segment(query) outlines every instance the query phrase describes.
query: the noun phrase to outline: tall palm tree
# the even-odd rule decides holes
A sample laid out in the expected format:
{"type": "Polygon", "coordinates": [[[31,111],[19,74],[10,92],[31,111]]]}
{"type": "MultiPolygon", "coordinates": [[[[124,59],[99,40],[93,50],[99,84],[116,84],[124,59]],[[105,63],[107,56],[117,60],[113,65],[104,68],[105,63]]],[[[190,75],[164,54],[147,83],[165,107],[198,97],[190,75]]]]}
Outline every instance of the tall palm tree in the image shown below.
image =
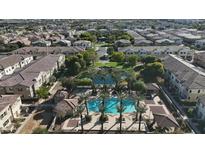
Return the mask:
{"type": "Polygon", "coordinates": [[[104,123],[106,120],[105,111],[105,107],[102,103],[99,109],[99,110],[101,114],[99,119],[101,124],[101,133],[105,132],[104,131],[104,123]]]}
{"type": "Polygon", "coordinates": [[[139,100],[137,98],[137,104],[135,104],[136,115],[135,116],[135,121],[138,121],[138,117],[139,109],[138,110],[139,104],[139,100]]]}
{"type": "Polygon", "coordinates": [[[77,111],[77,112],[80,116],[81,128],[81,132],[83,133],[84,132],[83,121],[83,115],[84,107],[85,106],[82,105],[78,106],[77,111]]]}
{"type": "Polygon", "coordinates": [[[117,109],[120,114],[119,120],[120,124],[120,135],[122,132],[122,116],[123,118],[122,113],[124,112],[125,108],[123,104],[121,102],[120,105],[117,106],[117,109]]]}
{"type": "Polygon", "coordinates": [[[120,92],[116,94],[118,94],[119,101],[120,99],[120,104],[117,108],[119,113],[120,113],[119,122],[120,120],[120,134],[122,131],[122,114],[125,109],[124,105],[123,104],[123,100],[126,96],[126,94],[120,92]]]}
{"type": "Polygon", "coordinates": [[[87,100],[89,96],[90,95],[84,94],[80,96],[80,99],[82,103],[84,101],[85,106],[87,115],[89,115],[88,107],[87,104],[87,100]]]}
{"type": "Polygon", "coordinates": [[[141,124],[142,118],[142,114],[146,112],[147,109],[145,105],[139,105],[138,108],[139,114],[140,112],[139,119],[139,128],[138,129],[140,133],[141,130],[141,124]]]}
{"type": "Polygon", "coordinates": [[[105,118],[106,118],[105,115],[105,111],[106,109],[105,104],[105,100],[108,96],[108,94],[106,91],[105,93],[101,93],[100,98],[102,99],[102,103],[99,109],[99,110],[101,114],[100,119],[99,119],[101,123],[101,133],[103,133],[105,118]]]}

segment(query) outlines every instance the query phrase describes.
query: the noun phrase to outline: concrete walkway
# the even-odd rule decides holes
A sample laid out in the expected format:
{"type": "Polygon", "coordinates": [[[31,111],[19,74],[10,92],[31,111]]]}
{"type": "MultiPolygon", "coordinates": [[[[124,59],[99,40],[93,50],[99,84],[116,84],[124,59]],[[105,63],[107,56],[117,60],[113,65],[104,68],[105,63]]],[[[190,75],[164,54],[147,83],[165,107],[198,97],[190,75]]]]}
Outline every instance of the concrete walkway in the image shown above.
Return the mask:
{"type": "Polygon", "coordinates": [[[19,134],[28,122],[34,115],[38,108],[39,107],[43,107],[47,106],[49,107],[53,105],[43,105],[42,103],[53,97],[54,94],[56,93],[60,86],[60,82],[58,80],[57,83],[56,81],[52,87],[51,87],[49,91],[51,95],[48,99],[40,99],[35,106],[35,108],[28,117],[27,116],[25,120],[17,130],[15,133],[15,134],[19,134]]]}

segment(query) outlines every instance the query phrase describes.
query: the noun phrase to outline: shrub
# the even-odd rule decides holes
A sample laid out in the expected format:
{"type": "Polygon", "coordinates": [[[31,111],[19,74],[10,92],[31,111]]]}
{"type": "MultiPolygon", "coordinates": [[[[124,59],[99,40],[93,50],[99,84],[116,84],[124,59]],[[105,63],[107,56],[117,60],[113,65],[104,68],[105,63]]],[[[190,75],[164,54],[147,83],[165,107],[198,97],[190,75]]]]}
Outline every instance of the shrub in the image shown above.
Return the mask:
{"type": "Polygon", "coordinates": [[[33,134],[48,134],[48,130],[45,128],[37,127],[37,128],[33,130],[33,134]]]}
{"type": "Polygon", "coordinates": [[[92,80],[88,78],[84,78],[82,79],[76,79],[75,81],[76,85],[81,86],[91,86],[92,84],[92,80]]]}
{"type": "Polygon", "coordinates": [[[45,87],[47,86],[43,86],[39,88],[40,89],[36,91],[36,92],[38,96],[39,97],[44,99],[48,98],[49,94],[49,88],[45,87]]]}

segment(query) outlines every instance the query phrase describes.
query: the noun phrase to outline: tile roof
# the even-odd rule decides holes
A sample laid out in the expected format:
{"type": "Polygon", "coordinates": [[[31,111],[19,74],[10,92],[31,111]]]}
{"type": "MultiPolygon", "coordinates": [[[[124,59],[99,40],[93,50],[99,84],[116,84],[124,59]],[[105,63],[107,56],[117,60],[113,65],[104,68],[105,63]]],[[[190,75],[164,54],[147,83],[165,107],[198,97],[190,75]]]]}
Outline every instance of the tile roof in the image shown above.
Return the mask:
{"type": "Polygon", "coordinates": [[[0,111],[1,111],[7,107],[9,105],[10,105],[14,104],[19,96],[20,95],[1,95],[0,98],[0,111]]]}
{"type": "Polygon", "coordinates": [[[164,105],[149,105],[150,109],[152,112],[154,116],[154,118],[158,126],[163,127],[178,127],[179,125],[173,116],[167,109],[164,105]]]}
{"type": "Polygon", "coordinates": [[[24,47],[13,51],[13,53],[25,54],[34,53],[63,53],[61,54],[66,53],[75,53],[83,51],[84,50],[78,47],[24,47]]]}
{"type": "Polygon", "coordinates": [[[27,86],[31,86],[37,81],[33,80],[39,76],[41,72],[45,72],[48,71],[53,68],[56,64],[57,60],[58,60],[60,55],[48,55],[40,59],[36,62],[31,65],[25,69],[21,71],[17,74],[12,76],[11,77],[4,80],[0,81],[0,86],[4,87],[9,86],[14,86],[18,84],[19,84],[27,86]]]}
{"type": "Polygon", "coordinates": [[[195,67],[195,66],[188,63],[177,57],[173,55],[170,55],[166,57],[163,62],[165,67],[165,69],[169,70],[171,72],[175,75],[182,85],[188,88],[193,89],[205,89],[205,72],[203,72],[195,67]]]}
{"type": "Polygon", "coordinates": [[[14,55],[10,55],[1,59],[0,60],[0,69],[2,69],[6,68],[10,66],[12,66],[20,62],[24,59],[30,56],[26,55],[22,55],[16,54],[14,55]]]}

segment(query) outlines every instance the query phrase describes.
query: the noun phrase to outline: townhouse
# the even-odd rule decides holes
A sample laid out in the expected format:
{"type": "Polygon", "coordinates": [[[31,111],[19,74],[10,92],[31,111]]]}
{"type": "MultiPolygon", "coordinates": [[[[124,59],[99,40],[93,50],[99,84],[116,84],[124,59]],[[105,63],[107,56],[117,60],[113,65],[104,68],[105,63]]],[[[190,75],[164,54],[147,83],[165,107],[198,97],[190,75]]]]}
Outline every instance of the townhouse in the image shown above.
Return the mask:
{"type": "Polygon", "coordinates": [[[180,46],[175,46],[171,45],[173,46],[142,46],[138,47],[134,46],[126,47],[122,47],[118,48],[118,51],[126,53],[124,54],[127,55],[155,55],[164,57],[165,56],[169,54],[174,54],[179,56],[185,59],[191,60],[193,57],[194,53],[195,52],[188,47],[180,46]]]}
{"type": "Polygon", "coordinates": [[[5,75],[9,75],[13,74],[16,69],[24,67],[24,66],[29,64],[33,59],[33,56],[29,55],[23,55],[15,54],[17,55],[12,55],[5,57],[1,59],[0,60],[0,78],[1,78],[5,75]]]}
{"type": "Polygon", "coordinates": [[[197,51],[196,53],[195,51],[194,58],[194,64],[195,64],[204,68],[205,68],[205,51],[197,51]]]}
{"type": "Polygon", "coordinates": [[[19,95],[1,95],[0,98],[0,133],[4,132],[5,131],[12,131],[13,127],[12,122],[14,119],[19,117],[20,116],[21,108],[21,103],[22,105],[21,99],[19,95]]]}
{"type": "Polygon", "coordinates": [[[196,102],[200,96],[201,96],[205,95],[205,72],[202,70],[178,57],[174,55],[169,55],[163,59],[163,61],[165,69],[165,80],[169,83],[170,87],[168,87],[174,91],[172,92],[174,92],[178,94],[180,99],[184,101],[192,102],[196,102]]]}
{"type": "Polygon", "coordinates": [[[44,56],[50,54],[57,54],[72,55],[77,54],[84,51],[82,48],[78,47],[24,47],[13,51],[13,54],[27,55],[40,56],[44,56]]]}
{"type": "Polygon", "coordinates": [[[79,47],[85,49],[91,48],[92,46],[92,45],[91,41],[83,40],[78,40],[80,41],[75,41],[73,44],[74,47],[79,47]]]}
{"type": "Polygon", "coordinates": [[[38,90],[44,83],[48,83],[50,79],[54,72],[58,70],[64,63],[65,59],[65,56],[61,54],[57,55],[48,55],[38,60],[34,63],[25,69],[14,75],[1,81],[0,82],[0,94],[20,94],[22,99],[26,99],[35,98],[36,96],[36,90],[38,90]]]}
{"type": "Polygon", "coordinates": [[[198,118],[201,120],[205,120],[205,94],[204,96],[200,96],[198,100],[196,105],[197,117],[198,118]]]}

